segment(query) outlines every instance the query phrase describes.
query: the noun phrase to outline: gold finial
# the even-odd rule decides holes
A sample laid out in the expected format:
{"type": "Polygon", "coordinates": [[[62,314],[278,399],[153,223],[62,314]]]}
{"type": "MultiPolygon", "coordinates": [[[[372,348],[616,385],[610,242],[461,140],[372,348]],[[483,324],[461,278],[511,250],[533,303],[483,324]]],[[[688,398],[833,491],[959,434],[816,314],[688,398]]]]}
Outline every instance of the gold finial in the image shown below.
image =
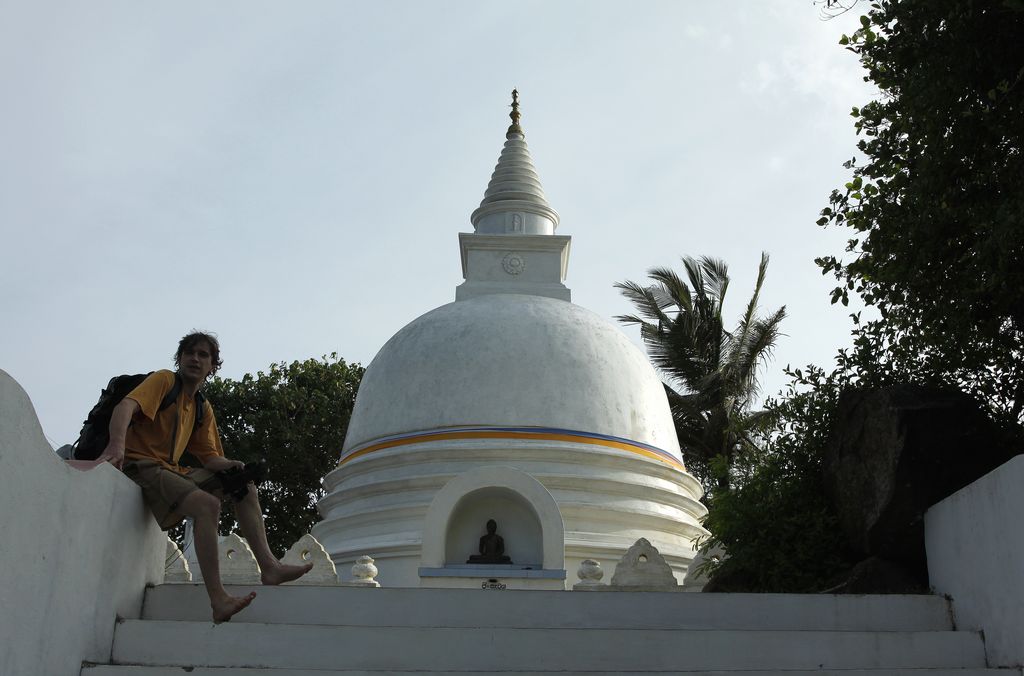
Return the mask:
{"type": "Polygon", "coordinates": [[[519,123],[521,116],[519,109],[518,93],[517,89],[512,89],[512,102],[511,106],[512,110],[510,116],[512,123],[508,129],[506,135],[507,138],[514,134],[524,135],[519,123]]]}

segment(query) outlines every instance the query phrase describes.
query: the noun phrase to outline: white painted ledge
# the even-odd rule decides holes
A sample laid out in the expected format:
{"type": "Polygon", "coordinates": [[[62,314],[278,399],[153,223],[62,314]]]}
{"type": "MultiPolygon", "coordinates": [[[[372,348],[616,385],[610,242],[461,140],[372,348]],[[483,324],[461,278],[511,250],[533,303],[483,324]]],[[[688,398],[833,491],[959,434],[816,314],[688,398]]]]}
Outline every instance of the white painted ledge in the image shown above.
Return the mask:
{"type": "Polygon", "coordinates": [[[1018,456],[932,507],[925,515],[925,535],[930,582],[936,593],[947,594],[952,598],[957,629],[983,630],[989,666],[1016,667],[1024,666],[1024,529],[1020,524],[1024,509],[1024,456],[1018,456]]]}
{"type": "Polygon", "coordinates": [[[79,674],[82,661],[109,661],[116,617],[139,618],[145,585],[163,582],[167,538],[144,506],[138,486],[106,463],[86,472],[74,469],[57,456],[46,441],[29,397],[16,381],[0,369],[0,538],[0,569],[5,573],[0,593],[0,674],[40,674],[70,676],[79,674]]]}

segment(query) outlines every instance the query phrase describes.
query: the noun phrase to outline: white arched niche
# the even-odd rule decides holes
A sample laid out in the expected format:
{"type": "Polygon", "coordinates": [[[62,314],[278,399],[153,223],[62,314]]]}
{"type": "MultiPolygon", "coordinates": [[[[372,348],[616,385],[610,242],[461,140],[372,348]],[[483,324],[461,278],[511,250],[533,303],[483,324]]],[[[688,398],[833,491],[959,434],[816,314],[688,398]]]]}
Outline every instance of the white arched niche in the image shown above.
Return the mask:
{"type": "Polygon", "coordinates": [[[472,469],[451,479],[435,496],[427,512],[424,524],[421,564],[425,569],[464,565],[469,555],[477,553],[480,538],[485,532],[486,521],[493,518],[498,524],[498,532],[505,540],[505,552],[516,566],[540,567],[545,570],[564,570],[564,526],[557,504],[547,489],[533,477],[515,468],[506,466],[492,466],[472,469]]]}

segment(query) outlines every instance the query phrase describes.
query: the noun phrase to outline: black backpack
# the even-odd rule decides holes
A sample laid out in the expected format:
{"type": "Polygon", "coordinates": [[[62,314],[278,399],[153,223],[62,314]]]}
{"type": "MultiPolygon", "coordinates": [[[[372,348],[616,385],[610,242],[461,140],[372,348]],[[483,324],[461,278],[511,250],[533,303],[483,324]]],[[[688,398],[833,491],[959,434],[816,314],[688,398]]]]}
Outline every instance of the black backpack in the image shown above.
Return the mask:
{"type": "MultiPolygon", "coordinates": [[[[131,392],[143,382],[152,372],[144,374],[122,375],[113,377],[102,391],[99,399],[84,421],[80,436],[72,448],[72,457],[79,460],[94,460],[100,456],[109,442],[109,426],[114,408],[131,392]]],[[[175,383],[162,400],[158,410],[162,411],[176,402],[183,386],[181,375],[175,372],[175,383]]],[[[201,392],[197,391],[195,397],[197,411],[193,428],[193,434],[202,422],[204,411],[204,398],[201,392]]],[[[174,440],[172,435],[169,460],[173,462],[174,440]]]]}

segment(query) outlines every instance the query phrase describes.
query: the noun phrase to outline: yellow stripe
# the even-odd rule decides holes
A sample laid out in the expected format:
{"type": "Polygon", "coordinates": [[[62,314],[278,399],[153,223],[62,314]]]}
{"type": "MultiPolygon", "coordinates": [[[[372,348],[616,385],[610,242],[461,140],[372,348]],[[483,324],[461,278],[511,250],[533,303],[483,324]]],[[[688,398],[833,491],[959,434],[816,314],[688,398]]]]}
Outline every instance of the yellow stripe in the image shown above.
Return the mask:
{"type": "Polygon", "coordinates": [[[434,434],[425,434],[413,437],[391,440],[372,445],[345,456],[338,463],[339,467],[351,460],[377,451],[415,443],[462,439],[526,439],[569,442],[605,446],[637,454],[660,461],[674,468],[685,470],[684,465],[677,460],[669,458],[635,445],[611,440],[573,435],[565,435],[549,433],[463,431],[434,434]]]}

